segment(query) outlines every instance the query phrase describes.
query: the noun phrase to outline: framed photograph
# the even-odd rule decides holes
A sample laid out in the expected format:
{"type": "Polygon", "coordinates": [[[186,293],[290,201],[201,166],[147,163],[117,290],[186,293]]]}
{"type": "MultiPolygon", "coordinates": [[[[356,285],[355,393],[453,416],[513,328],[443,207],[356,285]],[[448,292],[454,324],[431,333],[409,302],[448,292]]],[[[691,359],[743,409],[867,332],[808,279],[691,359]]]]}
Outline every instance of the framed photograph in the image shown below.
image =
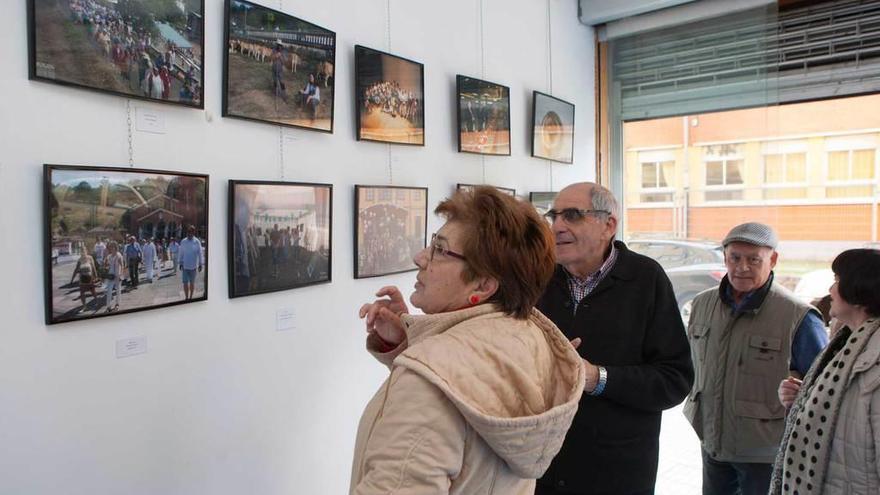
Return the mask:
{"type": "Polygon", "coordinates": [[[533,97],[532,155],[531,156],[569,164],[573,163],[574,142],[573,138],[575,105],[540,92],[534,90],[533,97]]]}
{"type": "MultiPolygon", "coordinates": [[[[497,189],[502,192],[514,197],[516,197],[516,193],[515,189],[508,188],[488,185],[485,186],[493,187],[497,189]]],[[[466,184],[458,183],[457,186],[457,190],[471,191],[477,184],[466,184]]]]}
{"type": "Polygon", "coordinates": [[[204,52],[204,0],[28,0],[29,28],[29,75],[31,79],[84,88],[132,98],[204,108],[204,52]]]}
{"type": "Polygon", "coordinates": [[[243,0],[226,0],[225,41],[223,91],[223,115],[233,117],[331,133],[333,129],[335,90],[335,58],[336,36],[334,32],[281,12],[243,0]]]}
{"type": "Polygon", "coordinates": [[[424,65],[420,63],[358,45],[355,45],[355,79],[357,140],[424,146],[424,65]]]}
{"type": "Polygon", "coordinates": [[[553,202],[558,194],[558,192],[530,192],[529,195],[530,202],[535,208],[539,214],[543,216],[545,214],[552,208],[553,202]]]}
{"type": "Polygon", "coordinates": [[[427,212],[427,187],[376,186],[355,185],[355,232],[356,246],[354,260],[354,278],[366,278],[417,270],[412,258],[426,246],[427,212]]]}
{"type": "Polygon", "coordinates": [[[229,298],[284,290],[327,282],[331,282],[332,185],[302,183],[229,180],[229,298]]]}
{"type": "Polygon", "coordinates": [[[510,106],[509,87],[461,75],[457,75],[457,92],[458,134],[459,152],[493,155],[511,155],[510,137],[510,106]]]}
{"type": "Polygon", "coordinates": [[[208,175],[126,168],[44,165],[44,211],[46,324],[52,324],[159,308],[207,299],[208,211],[208,175]]]}

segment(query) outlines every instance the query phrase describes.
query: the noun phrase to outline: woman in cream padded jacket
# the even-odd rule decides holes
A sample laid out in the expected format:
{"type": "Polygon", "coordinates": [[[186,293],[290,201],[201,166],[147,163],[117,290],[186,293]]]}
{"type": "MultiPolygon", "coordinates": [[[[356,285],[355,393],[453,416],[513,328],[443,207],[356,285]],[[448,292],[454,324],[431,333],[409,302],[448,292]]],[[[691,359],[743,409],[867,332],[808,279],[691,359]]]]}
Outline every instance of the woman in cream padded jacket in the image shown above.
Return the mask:
{"type": "Polygon", "coordinates": [[[784,379],[779,388],[779,399],[788,410],[785,433],[777,456],[769,494],[875,495],[880,493],[880,251],[873,249],[852,249],[840,253],[831,264],[836,280],[830,288],[831,302],[831,315],[844,325],[836,333],[824,351],[818,356],[802,382],[793,378],[784,379]]]}
{"type": "Polygon", "coordinates": [[[531,206],[488,187],[477,187],[471,192],[458,192],[435,209],[448,220],[414,260],[419,270],[411,303],[426,314],[418,316],[408,314],[401,293],[394,287],[383,288],[377,296],[391,296],[361,307],[361,317],[367,317],[367,348],[390,368],[390,375],[366,408],[357,433],[350,491],[351,495],[440,495],[533,495],[535,482],[559,450],[576,411],[584,383],[583,362],[558,327],[533,308],[554,270],[553,235],[531,206]]]}

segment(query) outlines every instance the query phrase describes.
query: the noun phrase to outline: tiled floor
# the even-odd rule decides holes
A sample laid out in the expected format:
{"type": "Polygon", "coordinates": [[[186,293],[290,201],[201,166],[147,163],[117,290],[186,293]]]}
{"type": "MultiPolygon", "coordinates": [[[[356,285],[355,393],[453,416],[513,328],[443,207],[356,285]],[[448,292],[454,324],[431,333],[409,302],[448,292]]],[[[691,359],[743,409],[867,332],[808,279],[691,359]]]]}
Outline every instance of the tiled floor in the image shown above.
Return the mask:
{"type": "Polygon", "coordinates": [[[663,416],[660,439],[660,455],[655,495],[701,495],[701,458],[699,441],[682,412],[682,406],[678,406],[665,412],[663,416]]]}

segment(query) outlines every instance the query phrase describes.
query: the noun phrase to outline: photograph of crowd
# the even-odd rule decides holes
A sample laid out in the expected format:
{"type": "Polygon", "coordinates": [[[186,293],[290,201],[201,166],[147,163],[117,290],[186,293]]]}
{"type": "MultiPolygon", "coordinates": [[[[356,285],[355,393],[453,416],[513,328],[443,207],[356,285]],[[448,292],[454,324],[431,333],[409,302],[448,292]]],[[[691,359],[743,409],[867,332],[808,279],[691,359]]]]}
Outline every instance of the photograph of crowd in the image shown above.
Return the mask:
{"type": "Polygon", "coordinates": [[[530,202],[535,208],[539,214],[543,216],[545,214],[552,208],[553,202],[558,193],[556,192],[530,192],[529,195],[530,202]]]}
{"type": "MultiPolygon", "coordinates": [[[[488,186],[493,187],[501,192],[502,192],[511,196],[516,197],[516,193],[515,189],[508,188],[495,186],[488,186]]],[[[466,184],[459,183],[457,186],[457,190],[463,190],[461,191],[471,192],[476,185],[474,184],[466,184]]]]}
{"type": "Polygon", "coordinates": [[[574,142],[573,137],[575,105],[534,90],[533,97],[532,156],[565,163],[573,163],[574,142]]]}
{"type": "Polygon", "coordinates": [[[424,145],[424,68],[423,64],[361,46],[355,45],[357,112],[357,139],[401,144],[424,145]]]}
{"type": "Polygon", "coordinates": [[[29,0],[30,18],[30,78],[87,88],[133,97],[203,108],[203,0],[29,0]]]}
{"type": "Polygon", "coordinates": [[[510,136],[510,108],[509,87],[469,77],[458,75],[457,80],[459,142],[459,151],[473,153],[493,155],[511,155],[510,136]]]}
{"type": "Polygon", "coordinates": [[[46,323],[51,324],[143,310],[207,299],[207,264],[208,176],[202,175],[135,169],[46,165],[44,169],[46,261],[45,279],[46,295],[46,323]]]}
{"type": "Polygon", "coordinates": [[[237,297],[277,291],[331,281],[331,259],[332,185],[278,182],[246,181],[230,181],[229,297],[237,297]]]}
{"type": "Polygon", "coordinates": [[[390,186],[359,186],[355,187],[355,231],[356,245],[354,261],[355,278],[365,278],[416,270],[413,257],[426,246],[427,188],[390,186]]]}
{"type": "Polygon", "coordinates": [[[335,33],[292,16],[242,0],[227,0],[226,21],[226,48],[224,62],[224,78],[223,115],[328,132],[333,132],[335,85],[334,73],[336,37],[335,33]]]}

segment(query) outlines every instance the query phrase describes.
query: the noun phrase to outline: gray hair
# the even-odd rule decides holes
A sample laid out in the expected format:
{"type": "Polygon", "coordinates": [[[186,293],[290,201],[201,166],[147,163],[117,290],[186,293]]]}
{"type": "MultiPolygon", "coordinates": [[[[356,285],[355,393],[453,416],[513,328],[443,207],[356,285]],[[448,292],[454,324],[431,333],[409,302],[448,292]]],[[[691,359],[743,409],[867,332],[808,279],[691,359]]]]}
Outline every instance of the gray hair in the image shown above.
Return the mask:
{"type": "Polygon", "coordinates": [[[593,210],[609,211],[611,217],[618,218],[619,208],[618,202],[610,190],[598,184],[592,184],[590,191],[590,197],[593,210]]]}

